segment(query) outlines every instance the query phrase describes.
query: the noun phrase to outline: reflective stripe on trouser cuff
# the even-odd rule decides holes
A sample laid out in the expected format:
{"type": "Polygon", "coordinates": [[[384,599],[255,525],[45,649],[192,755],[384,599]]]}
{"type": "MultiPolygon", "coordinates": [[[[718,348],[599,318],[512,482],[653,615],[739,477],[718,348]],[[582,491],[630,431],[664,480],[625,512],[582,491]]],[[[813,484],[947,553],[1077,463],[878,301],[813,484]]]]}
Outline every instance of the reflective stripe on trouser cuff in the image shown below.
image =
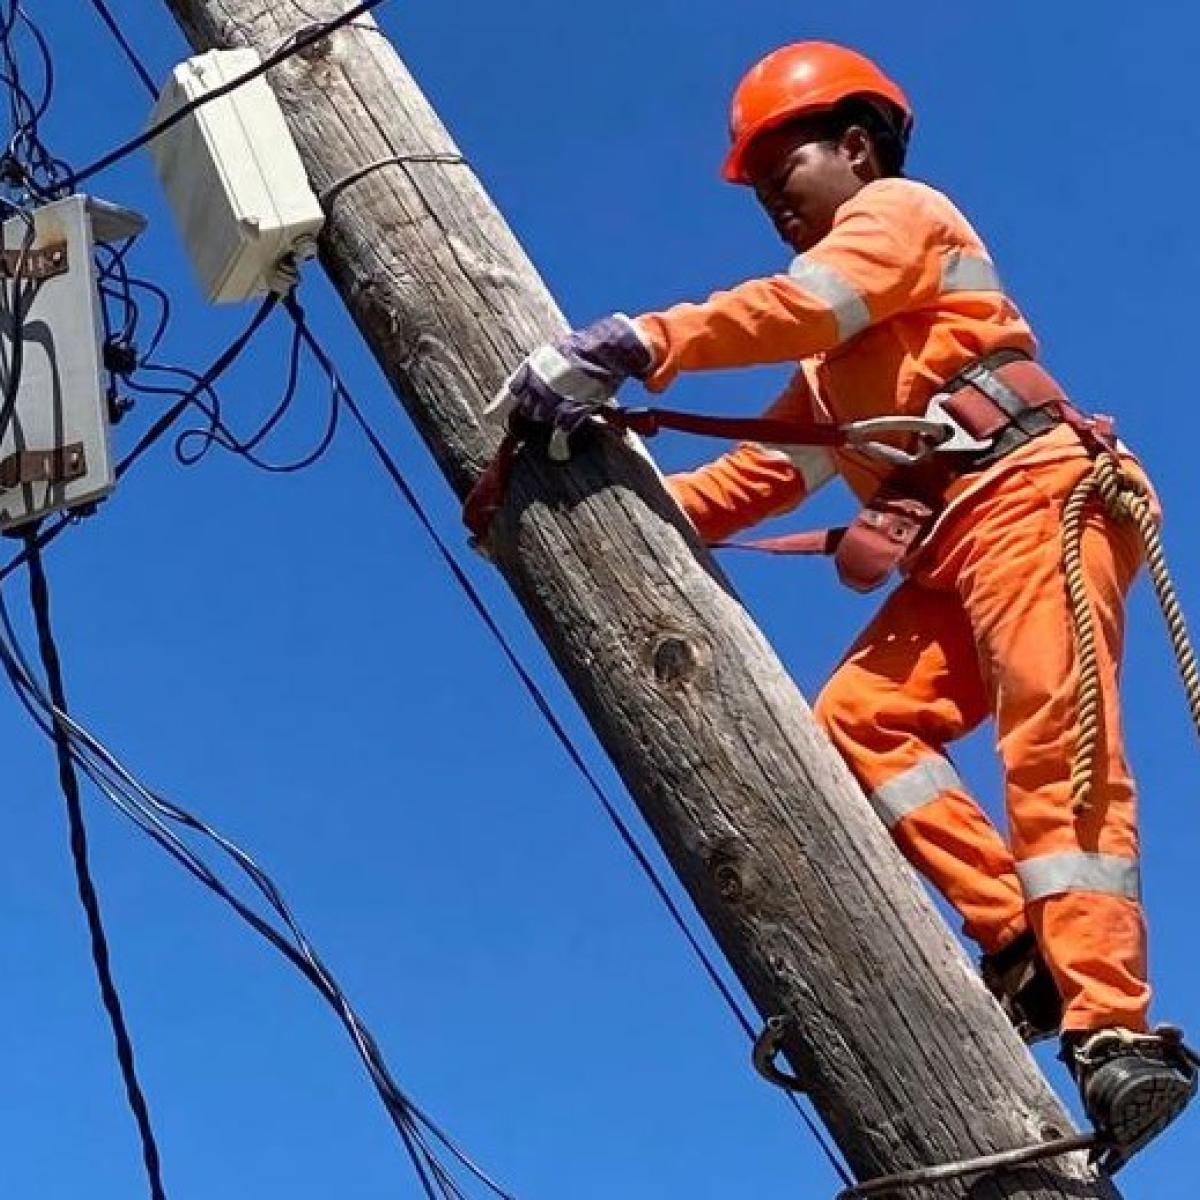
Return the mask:
{"type": "Polygon", "coordinates": [[[943,293],[986,291],[991,292],[1003,292],[1003,286],[993,263],[986,258],[955,249],[947,255],[943,264],[940,286],[943,293]]]}
{"type": "Polygon", "coordinates": [[[824,302],[830,307],[837,322],[839,342],[844,342],[867,328],[871,320],[867,305],[856,288],[835,270],[822,264],[811,261],[800,255],[795,258],[789,267],[788,275],[792,282],[824,302]]]}
{"type": "Polygon", "coordinates": [[[869,798],[871,805],[888,828],[892,828],[908,814],[936,799],[945,792],[963,787],[962,780],[949,760],[942,757],[928,757],[896,776],[873,791],[869,798]]]}
{"type": "Polygon", "coordinates": [[[1140,899],[1140,871],[1138,860],[1098,853],[1080,852],[1066,852],[1026,860],[1017,864],[1017,871],[1027,902],[1069,892],[1093,892],[1118,896],[1136,900],[1140,899]]]}
{"type": "Polygon", "coordinates": [[[790,463],[799,473],[803,479],[806,496],[810,496],[837,474],[836,464],[831,453],[826,449],[819,447],[785,446],[772,444],[766,444],[761,447],[767,454],[776,455],[790,463]]]}

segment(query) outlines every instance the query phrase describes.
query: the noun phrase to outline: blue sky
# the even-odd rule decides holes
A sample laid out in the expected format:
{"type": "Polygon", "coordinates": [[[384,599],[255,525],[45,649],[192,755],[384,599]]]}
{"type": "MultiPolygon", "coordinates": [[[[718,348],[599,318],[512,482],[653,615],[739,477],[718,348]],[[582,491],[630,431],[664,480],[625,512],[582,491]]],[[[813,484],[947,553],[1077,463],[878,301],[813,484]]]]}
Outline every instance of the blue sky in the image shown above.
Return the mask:
{"type": "MultiPolygon", "coordinates": [[[[318,466],[296,477],[267,477],[216,453],[187,471],[162,447],[94,518],[57,543],[49,564],[73,708],[148,780],[239,838],[274,872],[412,1092],[520,1197],[830,1197],[837,1183],[782,1100],[752,1075],[740,1033],[351,427],[318,466]]],[[[1083,403],[1112,412],[1153,473],[1168,508],[1168,538],[1185,603],[1200,594],[1191,523],[1198,513],[1190,419],[1198,172],[1189,129],[1196,19],[1177,7],[1093,3],[1086,14],[1020,0],[992,20],[956,2],[717,5],[708,0],[602,5],[389,4],[380,17],[573,320],[655,307],[778,268],[787,255],[745,193],[718,182],[728,92],[745,66],[774,45],[808,36],[843,40],[881,58],[919,109],[912,173],[946,188],[973,218],[1041,337],[1046,360],[1083,403]]],[[[304,985],[98,800],[91,803],[96,870],[173,1199],[418,1195],[399,1145],[338,1027],[304,985]]],[[[0,808],[0,953],[6,966],[0,1041],[0,1111],[6,1132],[0,1191],[47,1200],[144,1194],[74,896],[52,760],[15,703],[2,702],[7,800],[0,808]]],[[[1146,886],[1160,1017],[1200,1032],[1191,884],[1200,847],[1195,741],[1146,585],[1133,600],[1126,685],[1128,741],[1143,784],[1146,886]]],[[[148,103],[86,2],[33,5],[55,48],[60,77],[47,132],[59,155],[82,164],[144,124],[148,103]]],[[[874,603],[839,590],[824,566],[738,559],[729,569],[806,693],[814,692],[874,603]]],[[[168,355],[194,368],[208,361],[249,314],[208,308],[198,295],[145,157],[96,180],[94,193],[145,211],[152,223],[132,262],[176,298],[168,355]]],[[[457,507],[315,269],[303,289],[317,326],[443,529],[456,539],[457,507]]],[[[1192,1115],[1126,1175],[1127,1197],[1191,1198],[1200,1126],[1192,1115]]],[[[221,389],[233,423],[249,429],[281,380],[282,321],[221,389]]],[[[467,562],[622,804],[625,797],[510,599],[482,562],[467,562]]],[[[714,411],[752,411],[770,396],[778,374],[766,371],[685,381],[672,400],[714,411]]],[[[188,52],[162,4],[111,0],[158,78],[188,52]]],[[[999,783],[986,731],[964,746],[959,765],[995,810],[999,783]]],[[[314,374],[279,452],[305,447],[322,421],[323,392],[314,374]]],[[[696,462],[706,447],[668,438],[654,447],[668,466],[696,462]]],[[[124,448],[158,409],[147,400],[117,435],[124,448]]],[[[817,523],[848,505],[835,496],[804,516],[817,523]]]]}

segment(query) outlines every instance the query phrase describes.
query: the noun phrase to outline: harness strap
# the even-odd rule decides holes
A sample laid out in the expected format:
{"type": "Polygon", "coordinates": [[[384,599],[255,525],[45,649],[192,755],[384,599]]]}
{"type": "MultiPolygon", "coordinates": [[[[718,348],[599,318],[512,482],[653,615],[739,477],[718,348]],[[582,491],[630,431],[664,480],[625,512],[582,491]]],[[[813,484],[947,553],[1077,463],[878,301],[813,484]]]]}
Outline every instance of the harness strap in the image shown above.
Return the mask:
{"type": "Polygon", "coordinates": [[[796,533],[767,538],[733,541],[720,541],[711,543],[712,548],[719,549],[748,550],[778,555],[833,555],[837,550],[847,531],[846,527],[837,527],[796,533]]]}
{"type": "MultiPolygon", "coordinates": [[[[842,424],[783,420],[776,418],[714,416],[663,408],[623,408],[613,405],[599,408],[594,416],[616,430],[652,437],[664,429],[730,440],[748,440],[779,446],[846,448],[868,454],[896,467],[880,492],[864,508],[850,526],[747,541],[716,543],[718,548],[752,549],[774,554],[825,554],[837,557],[839,576],[855,590],[873,590],[918,543],[944,504],[949,486],[962,476],[987,467],[1059,423],[1067,423],[1094,455],[1114,446],[1112,422],[1106,417],[1089,417],[1073,407],[1052,376],[1020,350],[1003,349],[964,367],[935,397],[940,411],[960,428],[930,418],[889,416],[842,424]],[[880,439],[899,434],[919,448],[914,454],[880,439]],[[972,449],[958,449],[959,435],[965,433],[972,449]],[[944,451],[928,457],[944,441],[944,451]]],[[[467,497],[462,514],[475,546],[485,554],[491,523],[501,505],[524,436],[519,424],[511,423],[496,456],[467,497]]]]}
{"type": "MultiPolygon", "coordinates": [[[[972,391],[964,389],[950,402],[964,412],[978,413],[978,405],[972,406],[970,402],[976,392],[990,401],[992,411],[985,420],[989,434],[997,432],[1006,425],[1013,425],[1032,436],[1041,431],[1026,426],[1030,415],[1048,405],[1065,399],[1049,375],[1030,360],[1020,357],[1004,361],[1004,355],[997,355],[988,363],[982,361],[969,364],[958,376],[972,391]],[[1023,376],[1024,388],[1013,376],[1023,376]]],[[[956,391],[951,384],[947,391],[956,391]]]]}
{"type": "MultiPolygon", "coordinates": [[[[893,449],[880,440],[887,435],[928,437],[937,424],[918,418],[886,417],[843,425],[821,422],[802,422],[774,418],[714,416],[662,408],[624,408],[606,404],[593,415],[616,430],[651,437],[664,429],[730,440],[751,440],[779,446],[814,447],[837,447],[854,446],[883,453],[893,449]]],[[[515,463],[526,434],[524,422],[510,417],[509,426],[496,454],[468,494],[461,514],[475,548],[485,554],[490,526],[503,502],[515,463]]],[[[774,553],[834,553],[821,539],[826,534],[841,534],[840,529],[816,534],[809,550],[775,548],[774,553]]],[[[797,544],[807,544],[806,535],[798,535],[797,544]]],[[[897,449],[896,454],[907,457],[897,449]]]]}
{"type": "Polygon", "coordinates": [[[480,476],[468,495],[462,509],[462,519],[470,534],[472,547],[488,558],[488,540],[493,522],[506,497],[511,476],[523,439],[521,434],[510,425],[501,442],[496,454],[480,476]]]}
{"type": "Polygon", "coordinates": [[[844,446],[851,443],[851,435],[846,428],[831,423],[803,422],[771,418],[714,416],[661,408],[628,408],[606,407],[595,414],[606,423],[617,429],[651,437],[665,429],[734,441],[747,440],[787,446],[830,447],[844,446]]]}

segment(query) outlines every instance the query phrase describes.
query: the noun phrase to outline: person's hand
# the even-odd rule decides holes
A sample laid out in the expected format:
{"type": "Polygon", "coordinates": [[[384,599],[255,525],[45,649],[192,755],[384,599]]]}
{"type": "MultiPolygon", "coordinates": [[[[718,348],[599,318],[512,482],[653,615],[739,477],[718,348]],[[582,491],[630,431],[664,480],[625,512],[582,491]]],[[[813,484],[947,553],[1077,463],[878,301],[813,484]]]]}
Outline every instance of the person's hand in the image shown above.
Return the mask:
{"type": "Polygon", "coordinates": [[[614,314],[533,350],[507,380],[487,411],[502,420],[514,412],[529,421],[552,425],[558,434],[568,435],[603,406],[609,404],[622,384],[631,377],[643,377],[652,367],[652,354],[632,320],[622,314],[614,314]]]}

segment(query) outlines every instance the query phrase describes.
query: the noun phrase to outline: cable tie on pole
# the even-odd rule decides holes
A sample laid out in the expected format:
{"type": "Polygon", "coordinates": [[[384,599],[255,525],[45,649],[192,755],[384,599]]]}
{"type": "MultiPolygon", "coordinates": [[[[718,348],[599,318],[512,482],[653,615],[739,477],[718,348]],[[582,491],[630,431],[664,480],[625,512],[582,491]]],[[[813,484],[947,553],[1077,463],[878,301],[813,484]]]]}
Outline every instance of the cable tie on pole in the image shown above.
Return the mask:
{"type": "Polygon", "coordinates": [[[386,156],[354,170],[319,193],[318,199],[322,208],[326,209],[335,201],[342,191],[378,170],[393,165],[403,166],[413,163],[426,163],[448,165],[466,165],[467,161],[461,154],[452,152],[430,152],[410,154],[386,156]]]}
{"type": "Polygon", "coordinates": [[[837,1200],[866,1200],[870,1197],[892,1197],[896,1192],[925,1187],[935,1183],[953,1181],[1035,1163],[1079,1152],[1096,1150],[1105,1144],[1094,1134],[1074,1134],[1042,1143],[962,1161],[918,1169],[871,1180],[846,1189],[838,1195],[837,1200]]]}

